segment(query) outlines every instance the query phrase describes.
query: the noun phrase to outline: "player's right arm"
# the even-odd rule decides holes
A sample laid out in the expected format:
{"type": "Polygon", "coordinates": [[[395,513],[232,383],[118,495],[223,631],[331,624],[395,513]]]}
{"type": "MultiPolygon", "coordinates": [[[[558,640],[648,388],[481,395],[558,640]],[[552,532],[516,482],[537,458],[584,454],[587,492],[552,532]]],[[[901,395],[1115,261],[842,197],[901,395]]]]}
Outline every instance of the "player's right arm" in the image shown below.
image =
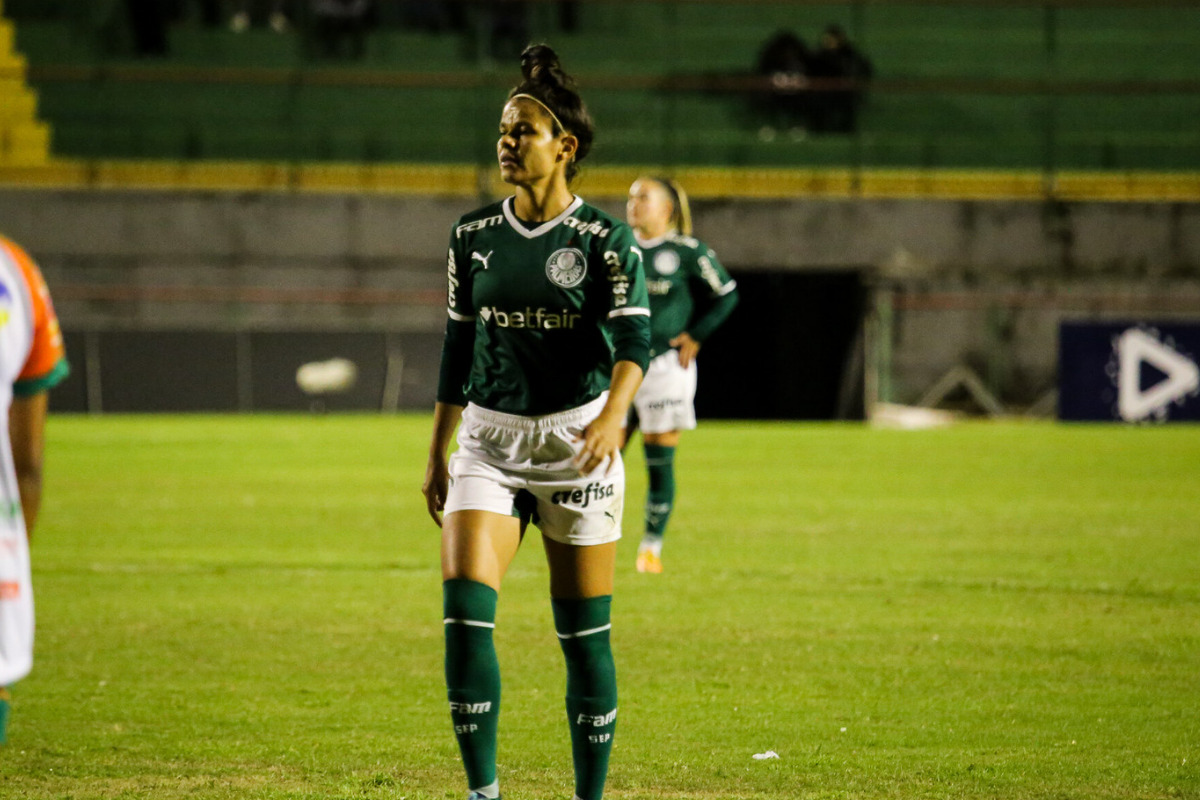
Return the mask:
{"type": "Polygon", "coordinates": [[[448,290],[447,299],[448,316],[442,353],[433,430],[423,491],[431,518],[440,526],[449,483],[448,452],[450,443],[466,403],[465,390],[473,359],[475,332],[475,312],[473,307],[469,277],[469,262],[462,258],[463,251],[458,245],[457,228],[449,247],[447,267],[448,290]]]}
{"type": "Polygon", "coordinates": [[[441,514],[445,506],[449,483],[447,451],[454,432],[461,417],[463,406],[439,402],[435,405],[433,433],[423,490],[427,503],[427,508],[431,517],[440,528],[442,524],[441,514]]]}

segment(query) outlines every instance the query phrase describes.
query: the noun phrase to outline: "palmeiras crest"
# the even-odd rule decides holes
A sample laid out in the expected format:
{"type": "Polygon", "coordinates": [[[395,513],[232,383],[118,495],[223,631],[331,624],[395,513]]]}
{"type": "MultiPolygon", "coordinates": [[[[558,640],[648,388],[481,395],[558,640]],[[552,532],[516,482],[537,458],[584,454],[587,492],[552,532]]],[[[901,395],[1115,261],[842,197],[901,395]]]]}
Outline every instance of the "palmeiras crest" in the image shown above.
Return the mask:
{"type": "Polygon", "coordinates": [[[678,271],[680,264],[680,257],[676,252],[669,250],[662,250],[655,255],[653,263],[656,272],[661,275],[671,275],[678,271]]]}
{"type": "Polygon", "coordinates": [[[546,274],[550,281],[559,287],[568,289],[578,286],[583,280],[586,274],[586,259],[580,250],[572,248],[564,248],[556,251],[550,256],[546,264],[546,274]]]}

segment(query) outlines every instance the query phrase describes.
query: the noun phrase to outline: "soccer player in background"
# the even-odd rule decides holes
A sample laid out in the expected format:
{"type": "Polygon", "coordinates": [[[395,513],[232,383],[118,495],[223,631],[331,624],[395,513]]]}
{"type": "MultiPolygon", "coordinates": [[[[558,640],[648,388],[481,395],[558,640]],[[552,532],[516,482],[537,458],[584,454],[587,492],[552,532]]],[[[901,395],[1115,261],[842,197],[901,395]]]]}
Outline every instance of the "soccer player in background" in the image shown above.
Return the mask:
{"type": "Polygon", "coordinates": [[[47,392],[68,374],[60,329],[45,282],[33,260],[16,244],[0,235],[0,397],[8,419],[0,452],[3,483],[0,511],[0,744],[5,742],[10,700],[8,687],[29,673],[32,666],[34,621],[29,550],[29,543],[40,508],[47,392]]]}
{"type": "Polygon", "coordinates": [[[616,678],[610,643],[610,607],[623,504],[622,426],[648,363],[649,311],[641,255],[629,226],[576,198],[569,186],[594,137],[590,115],[551,48],[536,44],[521,53],[522,82],[510,92],[500,117],[498,155],[501,177],[516,190],[512,196],[462,217],[452,230],[448,262],[448,315],[428,468],[423,489],[431,517],[441,526],[446,678],[451,716],[466,771],[470,800],[500,797],[496,761],[501,676],[492,639],[499,586],[531,520],[540,528],[548,564],[554,624],[567,666],[566,706],[573,753],[576,800],[601,800],[617,714],[616,678]],[[447,461],[447,451],[456,427],[459,449],[447,461]]]}
{"type": "Polygon", "coordinates": [[[725,321],[737,303],[736,284],[709,247],[691,236],[691,217],[686,194],[678,184],[666,178],[641,177],[631,185],[625,213],[643,252],[651,312],[651,361],[644,380],[634,400],[634,409],[642,435],[648,478],[648,492],[645,507],[645,529],[635,565],[639,572],[662,573],[662,541],[675,499],[674,458],[681,431],[696,428],[694,403],[697,381],[696,357],[703,343],[725,321]]]}

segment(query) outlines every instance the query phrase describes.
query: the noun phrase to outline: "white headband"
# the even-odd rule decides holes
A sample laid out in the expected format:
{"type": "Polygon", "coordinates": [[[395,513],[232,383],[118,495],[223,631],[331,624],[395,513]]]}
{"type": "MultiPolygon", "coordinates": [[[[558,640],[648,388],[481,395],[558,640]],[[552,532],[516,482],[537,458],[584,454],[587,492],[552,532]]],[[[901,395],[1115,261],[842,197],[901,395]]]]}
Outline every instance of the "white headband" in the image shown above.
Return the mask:
{"type": "Polygon", "coordinates": [[[549,114],[560,129],[567,133],[570,133],[569,129],[562,123],[552,109],[539,99],[529,94],[524,93],[520,93],[512,96],[509,100],[514,100],[518,98],[526,98],[532,100],[543,108],[549,114]]]}

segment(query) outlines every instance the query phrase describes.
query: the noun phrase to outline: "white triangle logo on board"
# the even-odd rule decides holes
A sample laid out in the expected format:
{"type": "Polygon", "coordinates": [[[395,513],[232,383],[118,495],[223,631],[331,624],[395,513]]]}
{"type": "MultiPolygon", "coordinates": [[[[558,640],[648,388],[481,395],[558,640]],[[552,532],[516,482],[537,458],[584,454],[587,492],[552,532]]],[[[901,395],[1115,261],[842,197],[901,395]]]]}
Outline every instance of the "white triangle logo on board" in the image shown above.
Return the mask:
{"type": "Polygon", "coordinates": [[[1119,357],[1118,398],[1118,411],[1122,419],[1129,422],[1139,421],[1157,413],[1164,412],[1169,404],[1197,390],[1200,386],[1200,369],[1194,361],[1141,329],[1131,328],[1118,337],[1117,350],[1119,357]],[[1164,373],[1167,377],[1144,391],[1141,387],[1142,363],[1148,363],[1164,373]]]}

